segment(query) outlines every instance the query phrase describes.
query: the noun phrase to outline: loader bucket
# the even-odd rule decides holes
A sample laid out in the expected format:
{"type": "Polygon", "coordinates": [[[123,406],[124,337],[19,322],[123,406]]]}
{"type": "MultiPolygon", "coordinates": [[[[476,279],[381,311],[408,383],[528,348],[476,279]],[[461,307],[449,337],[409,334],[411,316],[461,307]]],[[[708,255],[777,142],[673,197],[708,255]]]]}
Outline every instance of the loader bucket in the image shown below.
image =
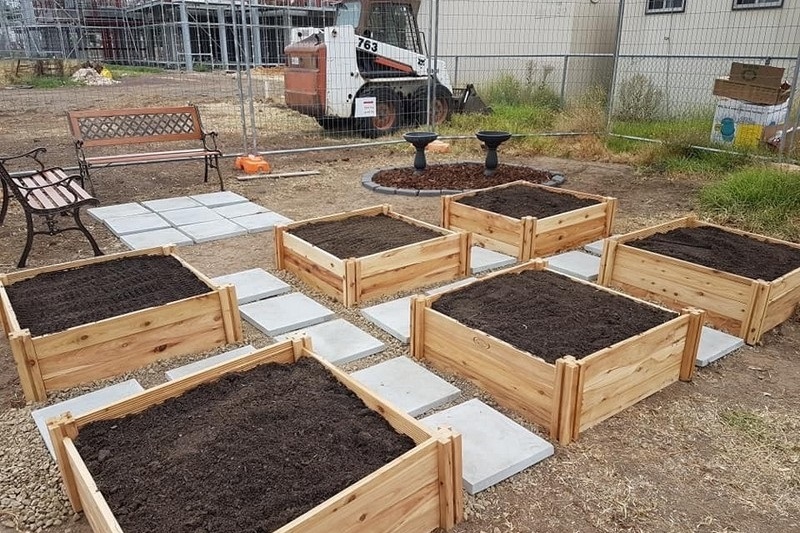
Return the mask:
{"type": "Polygon", "coordinates": [[[472,84],[468,84],[465,88],[454,88],[454,100],[455,102],[454,111],[458,113],[466,113],[489,114],[493,113],[491,107],[487,106],[480,97],[472,84]]]}

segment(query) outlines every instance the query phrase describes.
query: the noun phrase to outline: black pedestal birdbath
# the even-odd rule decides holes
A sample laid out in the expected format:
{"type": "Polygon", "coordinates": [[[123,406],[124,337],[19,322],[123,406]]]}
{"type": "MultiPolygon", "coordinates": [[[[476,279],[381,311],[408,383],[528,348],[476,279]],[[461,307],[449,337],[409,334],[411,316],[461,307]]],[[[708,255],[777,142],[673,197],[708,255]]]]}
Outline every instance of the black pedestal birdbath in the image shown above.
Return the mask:
{"type": "Polygon", "coordinates": [[[486,176],[491,176],[497,167],[498,165],[497,149],[500,145],[511,137],[511,133],[500,131],[480,131],[476,133],[476,137],[486,145],[487,151],[484,174],[486,176]]]}
{"type": "Polygon", "coordinates": [[[425,170],[427,163],[426,164],[425,147],[438,138],[438,134],[431,132],[416,131],[418,132],[409,132],[404,134],[402,137],[416,148],[416,152],[414,160],[414,167],[417,173],[425,170]]]}

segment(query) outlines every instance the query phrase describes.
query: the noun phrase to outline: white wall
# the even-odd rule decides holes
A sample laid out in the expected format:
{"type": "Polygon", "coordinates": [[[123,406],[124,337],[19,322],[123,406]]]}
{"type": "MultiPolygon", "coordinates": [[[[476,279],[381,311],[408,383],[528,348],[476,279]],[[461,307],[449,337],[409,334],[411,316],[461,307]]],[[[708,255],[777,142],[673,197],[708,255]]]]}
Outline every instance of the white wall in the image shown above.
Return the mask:
{"type": "Polygon", "coordinates": [[[715,77],[727,75],[732,60],[763,64],[767,58],[772,58],[771,65],[786,67],[786,77],[791,80],[800,46],[800,2],[796,0],[784,0],[783,8],[732,10],[732,0],[686,0],[685,12],[673,13],[645,14],[646,0],[626,0],[620,43],[620,56],[617,75],[617,96],[621,82],[643,73],[663,94],[663,113],[671,115],[713,108],[716,98],[711,93],[715,77]]]}

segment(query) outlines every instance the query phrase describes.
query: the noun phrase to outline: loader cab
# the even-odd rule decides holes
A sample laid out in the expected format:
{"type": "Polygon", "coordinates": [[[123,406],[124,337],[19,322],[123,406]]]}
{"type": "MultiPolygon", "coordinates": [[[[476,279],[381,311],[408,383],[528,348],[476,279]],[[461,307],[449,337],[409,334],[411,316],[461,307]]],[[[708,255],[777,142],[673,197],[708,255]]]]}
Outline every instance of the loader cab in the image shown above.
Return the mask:
{"type": "Polygon", "coordinates": [[[394,1],[378,0],[346,0],[337,4],[335,26],[349,25],[355,27],[355,34],[371,39],[412,51],[421,54],[425,54],[423,48],[417,23],[417,16],[420,4],[419,0],[394,1]]]}

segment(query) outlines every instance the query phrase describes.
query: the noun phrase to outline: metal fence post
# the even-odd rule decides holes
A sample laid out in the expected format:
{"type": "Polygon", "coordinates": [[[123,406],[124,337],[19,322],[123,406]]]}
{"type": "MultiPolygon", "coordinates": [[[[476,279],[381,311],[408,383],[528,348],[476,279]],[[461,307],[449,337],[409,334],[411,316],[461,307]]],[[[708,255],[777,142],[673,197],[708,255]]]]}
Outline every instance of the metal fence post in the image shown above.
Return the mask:
{"type": "Polygon", "coordinates": [[[613,61],[612,77],[609,91],[607,107],[607,123],[606,127],[607,133],[611,133],[612,125],[612,119],[614,111],[614,105],[616,86],[618,78],[619,61],[625,8],[625,0],[619,0],[616,41],[613,61]]]}

